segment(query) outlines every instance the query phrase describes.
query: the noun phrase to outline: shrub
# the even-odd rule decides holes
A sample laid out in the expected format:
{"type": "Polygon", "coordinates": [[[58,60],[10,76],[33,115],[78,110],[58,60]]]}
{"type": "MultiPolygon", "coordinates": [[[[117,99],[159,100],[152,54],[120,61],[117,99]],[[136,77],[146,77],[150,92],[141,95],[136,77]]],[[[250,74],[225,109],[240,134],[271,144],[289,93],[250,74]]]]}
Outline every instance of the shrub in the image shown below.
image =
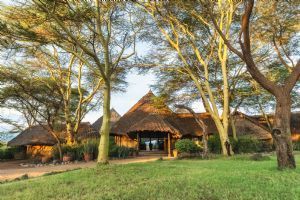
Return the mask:
{"type": "Polygon", "coordinates": [[[209,152],[213,153],[220,154],[222,150],[220,139],[218,135],[212,135],[214,136],[210,136],[208,139],[208,144],[209,152]]]}
{"type": "Polygon", "coordinates": [[[200,147],[197,146],[192,140],[188,139],[183,139],[181,140],[180,140],[175,143],[175,147],[178,151],[180,153],[193,153],[198,152],[200,151],[200,147]]]}
{"type": "Polygon", "coordinates": [[[239,137],[237,141],[233,141],[232,143],[233,151],[236,153],[247,153],[262,152],[263,150],[262,146],[263,148],[262,142],[259,141],[259,140],[249,137],[239,137]]]}
{"type": "Polygon", "coordinates": [[[297,141],[293,142],[293,149],[296,151],[300,151],[300,141],[297,141]]]}
{"type": "Polygon", "coordinates": [[[0,150],[0,160],[4,160],[13,159],[14,157],[14,153],[12,149],[13,148],[3,148],[1,149],[0,150]]]}
{"type": "MultiPolygon", "coordinates": [[[[78,160],[82,160],[83,150],[83,146],[82,144],[70,145],[63,144],[62,146],[61,144],[62,155],[69,155],[73,157],[73,159],[78,160]]],[[[55,145],[52,152],[53,154],[53,158],[55,159],[59,159],[59,153],[57,145],[55,145]]]]}

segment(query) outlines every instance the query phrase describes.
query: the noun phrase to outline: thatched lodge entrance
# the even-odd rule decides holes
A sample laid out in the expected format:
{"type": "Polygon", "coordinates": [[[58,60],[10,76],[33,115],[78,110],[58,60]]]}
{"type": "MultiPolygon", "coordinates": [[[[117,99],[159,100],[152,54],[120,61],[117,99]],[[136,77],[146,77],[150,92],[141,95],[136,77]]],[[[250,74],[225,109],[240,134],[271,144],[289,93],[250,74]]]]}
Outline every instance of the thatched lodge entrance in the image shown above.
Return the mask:
{"type": "Polygon", "coordinates": [[[162,154],[167,153],[170,158],[172,155],[172,150],[174,147],[172,141],[172,134],[168,132],[156,131],[135,131],[133,132],[129,132],[128,135],[133,140],[137,141],[137,143],[136,147],[139,152],[148,152],[148,153],[152,152],[154,154],[160,153],[162,154]]]}

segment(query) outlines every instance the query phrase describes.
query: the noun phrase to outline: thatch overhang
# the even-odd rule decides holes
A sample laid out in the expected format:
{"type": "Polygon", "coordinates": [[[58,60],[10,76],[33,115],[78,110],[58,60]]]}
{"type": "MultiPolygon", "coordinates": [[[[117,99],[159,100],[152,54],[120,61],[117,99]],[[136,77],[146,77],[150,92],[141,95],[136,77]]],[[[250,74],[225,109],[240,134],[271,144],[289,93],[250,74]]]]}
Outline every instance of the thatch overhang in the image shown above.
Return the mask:
{"type": "MultiPolygon", "coordinates": [[[[203,136],[203,131],[199,125],[196,121],[194,117],[191,113],[176,113],[176,114],[170,117],[169,120],[172,124],[180,129],[182,136],[183,137],[203,136]]],[[[197,116],[203,120],[207,127],[208,134],[212,134],[217,133],[217,130],[214,122],[211,117],[209,113],[196,113],[197,116]]]]}
{"type": "Polygon", "coordinates": [[[128,129],[127,135],[128,134],[131,138],[133,135],[133,139],[135,137],[134,133],[139,132],[141,133],[140,137],[143,137],[143,131],[144,133],[153,132],[160,132],[165,133],[165,137],[167,137],[167,133],[171,133],[175,138],[180,138],[181,136],[181,134],[179,130],[172,125],[165,119],[161,116],[156,114],[150,114],[140,121],[136,123],[128,129]]]}

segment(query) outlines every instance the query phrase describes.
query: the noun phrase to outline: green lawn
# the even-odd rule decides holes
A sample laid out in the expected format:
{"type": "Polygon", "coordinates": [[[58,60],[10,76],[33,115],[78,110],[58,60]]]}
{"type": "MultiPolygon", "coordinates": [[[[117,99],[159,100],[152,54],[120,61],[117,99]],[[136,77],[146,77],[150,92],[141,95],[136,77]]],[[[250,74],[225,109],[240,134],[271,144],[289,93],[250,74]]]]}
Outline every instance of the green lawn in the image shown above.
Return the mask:
{"type": "Polygon", "coordinates": [[[273,156],[269,161],[253,161],[239,157],[227,159],[223,158],[211,160],[190,160],[158,161],[150,163],[144,163],[123,165],[103,166],[93,169],[85,169],[31,179],[0,184],[0,200],[9,199],[39,199],[43,200],[50,199],[126,199],[130,200],[137,199],[203,199],[207,200],[220,199],[259,199],[264,200],[269,199],[276,200],[300,199],[300,155],[297,155],[297,163],[299,167],[295,170],[278,171],[276,168],[276,160],[273,156]]]}

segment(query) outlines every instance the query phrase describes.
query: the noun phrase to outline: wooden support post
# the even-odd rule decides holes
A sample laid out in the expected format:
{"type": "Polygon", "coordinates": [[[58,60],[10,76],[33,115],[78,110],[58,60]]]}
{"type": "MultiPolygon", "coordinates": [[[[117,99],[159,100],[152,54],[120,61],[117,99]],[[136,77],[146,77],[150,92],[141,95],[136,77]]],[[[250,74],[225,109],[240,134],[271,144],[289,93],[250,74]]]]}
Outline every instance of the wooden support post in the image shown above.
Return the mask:
{"type": "Polygon", "coordinates": [[[168,135],[168,157],[171,157],[171,136],[169,132],[168,135]]]}
{"type": "Polygon", "coordinates": [[[137,133],[137,151],[139,151],[139,147],[140,143],[139,133],[137,133]]]}
{"type": "Polygon", "coordinates": [[[164,151],[167,152],[167,140],[168,139],[164,138],[164,151]]]}

